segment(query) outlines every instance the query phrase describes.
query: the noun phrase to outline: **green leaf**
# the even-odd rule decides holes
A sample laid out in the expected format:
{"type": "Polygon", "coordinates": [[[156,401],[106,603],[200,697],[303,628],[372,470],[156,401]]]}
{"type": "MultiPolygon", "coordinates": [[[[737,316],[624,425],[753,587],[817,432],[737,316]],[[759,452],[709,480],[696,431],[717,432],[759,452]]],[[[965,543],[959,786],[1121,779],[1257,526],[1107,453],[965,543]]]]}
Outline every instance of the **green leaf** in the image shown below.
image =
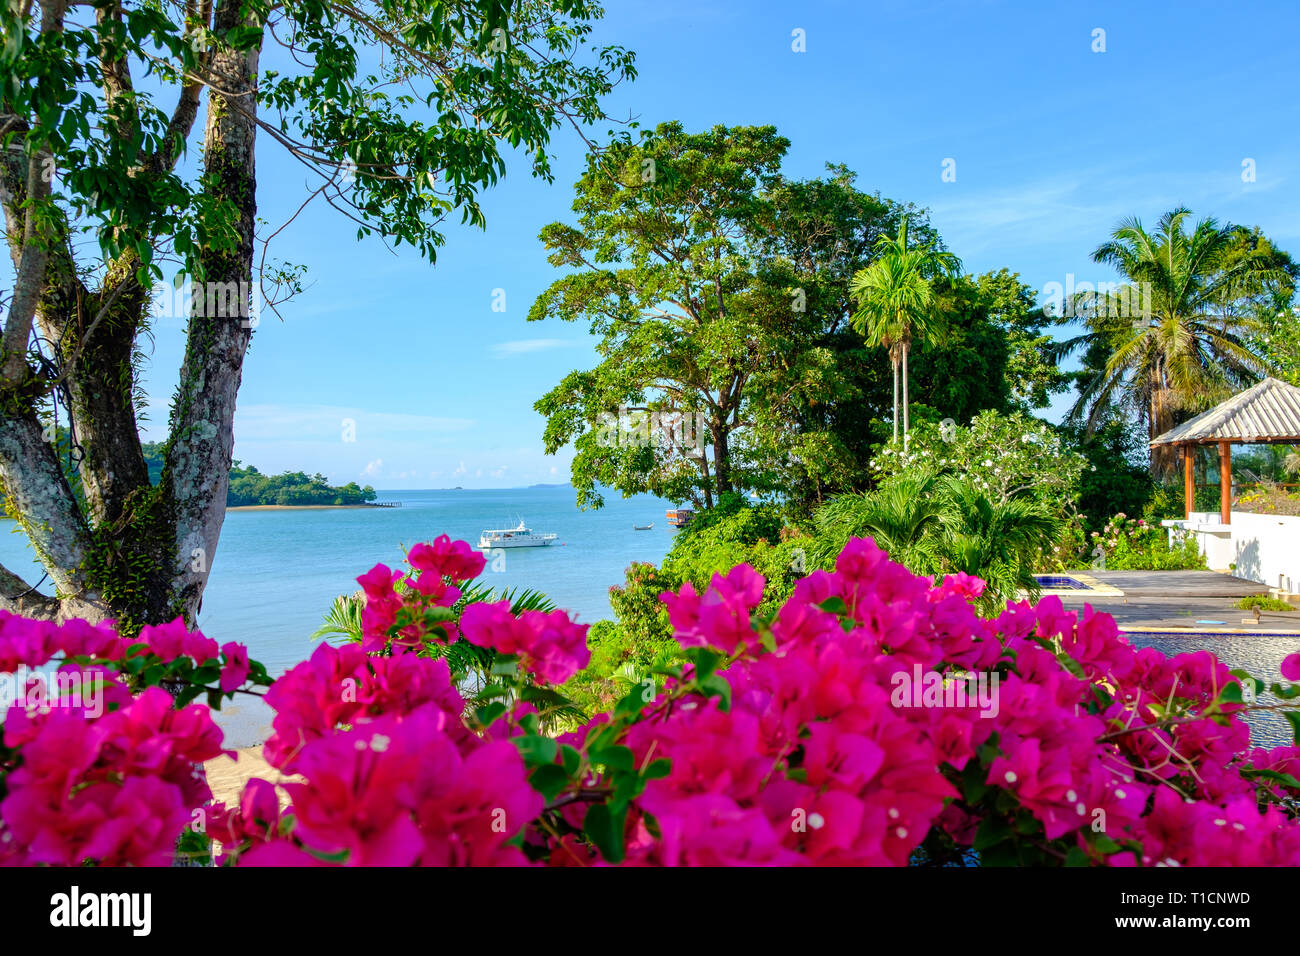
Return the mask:
{"type": "Polygon", "coordinates": [[[571,779],[565,768],[557,764],[546,764],[538,767],[530,776],[529,782],[548,802],[552,801],[570,784],[571,779]]]}
{"type": "Polygon", "coordinates": [[[625,856],[624,835],[626,807],[613,812],[606,804],[593,804],[585,814],[583,830],[608,863],[621,863],[625,856]]]}
{"type": "Polygon", "coordinates": [[[684,653],[695,666],[695,676],[697,680],[712,675],[724,658],[721,654],[708,647],[693,647],[686,649],[684,653]]]}
{"type": "Polygon", "coordinates": [[[560,756],[566,773],[571,776],[576,774],[581,764],[582,760],[581,753],[571,745],[564,744],[560,746],[560,756]]]}
{"type": "Polygon", "coordinates": [[[478,708],[475,714],[475,718],[481,726],[487,727],[494,723],[506,713],[507,707],[503,702],[495,702],[494,703],[478,708]]]}
{"type": "Polygon", "coordinates": [[[1274,781],[1294,790],[1300,791],[1300,780],[1293,775],[1270,769],[1256,769],[1247,767],[1241,771],[1241,775],[1249,779],[1262,779],[1274,781]]]}
{"type": "Polygon", "coordinates": [[[491,675],[510,676],[514,676],[517,672],[517,664],[518,658],[514,655],[500,655],[495,660],[490,669],[491,675]]]}
{"type": "Polygon", "coordinates": [[[1270,691],[1278,698],[1284,700],[1291,700],[1300,697],[1300,684],[1295,684],[1283,685],[1279,683],[1274,683],[1270,685],[1270,691]]]}
{"type": "Polygon", "coordinates": [[[978,851],[984,851],[1008,839],[1012,834],[1011,828],[1005,819],[995,815],[991,815],[985,818],[978,828],[973,843],[973,848],[978,851]]]}
{"type": "MultiPolygon", "coordinates": [[[[632,690],[619,701],[614,710],[614,719],[634,717],[650,702],[646,700],[645,686],[639,683],[633,686],[632,690]]],[[[655,696],[651,694],[651,699],[655,696]]]]}
{"type": "Polygon", "coordinates": [[[695,683],[705,695],[721,697],[721,710],[726,711],[730,710],[732,691],[731,685],[720,675],[714,674],[695,683]]]}
{"type": "Polygon", "coordinates": [[[534,735],[509,738],[524,758],[526,764],[530,766],[553,763],[558,751],[558,745],[552,738],[534,735]]]}
{"type": "Polygon", "coordinates": [[[1230,682],[1221,689],[1218,696],[1218,703],[1231,703],[1242,704],[1246,702],[1242,684],[1234,682],[1230,682]]]}
{"type": "Polygon", "coordinates": [[[1111,838],[1103,834],[1097,834],[1092,841],[1093,847],[1103,854],[1110,855],[1118,852],[1122,849],[1121,845],[1111,838]]]}
{"type": "Polygon", "coordinates": [[[824,610],[838,616],[843,616],[849,614],[849,609],[845,601],[840,596],[833,596],[816,606],[824,610]]]}
{"type": "Polygon", "coordinates": [[[634,755],[630,748],[622,745],[617,745],[597,751],[592,751],[588,753],[589,758],[593,763],[602,765],[611,770],[631,772],[635,769],[635,760],[634,755]]]}
{"type": "Polygon", "coordinates": [[[1288,710],[1283,711],[1284,715],[1291,724],[1293,733],[1293,741],[1300,746],[1300,712],[1296,711],[1288,710]]]}

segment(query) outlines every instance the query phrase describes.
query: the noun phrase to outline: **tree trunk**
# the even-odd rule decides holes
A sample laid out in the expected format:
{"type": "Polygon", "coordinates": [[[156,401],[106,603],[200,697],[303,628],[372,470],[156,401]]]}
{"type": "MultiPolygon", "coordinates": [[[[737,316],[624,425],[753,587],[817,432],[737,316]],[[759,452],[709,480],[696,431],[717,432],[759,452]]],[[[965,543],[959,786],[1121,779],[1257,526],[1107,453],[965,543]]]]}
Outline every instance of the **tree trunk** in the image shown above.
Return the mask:
{"type": "Polygon", "coordinates": [[[728,427],[724,416],[716,419],[710,424],[714,447],[714,459],[715,487],[719,499],[726,492],[732,490],[730,478],[728,437],[728,427]]]}
{"type": "Polygon", "coordinates": [[[908,432],[910,427],[908,381],[908,356],[909,346],[905,342],[902,347],[902,376],[903,398],[903,437],[905,450],[908,442],[908,432]]]}
{"type": "Polygon", "coordinates": [[[893,441],[897,442],[899,433],[899,394],[899,358],[896,348],[890,347],[890,355],[893,378],[893,387],[892,394],[893,400],[892,417],[893,441]]]}
{"type": "MultiPolygon", "coordinates": [[[[204,153],[204,165],[213,199],[232,203],[238,211],[237,243],[233,249],[205,249],[199,254],[206,290],[225,289],[233,282],[242,315],[207,314],[215,309],[193,307],[188,329],[187,344],[171,426],[172,439],[165,455],[162,485],[175,507],[172,565],[165,569],[172,605],[192,621],[197,615],[224,519],[230,469],[233,456],[233,419],[243,363],[251,335],[249,313],[256,206],[254,153],[257,105],[255,96],[258,49],[240,52],[222,47],[213,53],[212,72],[227,78],[222,91],[209,88],[204,153]]],[[[234,0],[223,0],[214,13],[214,32],[219,35],[253,21],[240,15],[240,4],[234,0]]],[[[208,305],[224,296],[203,296],[208,305]]]]}

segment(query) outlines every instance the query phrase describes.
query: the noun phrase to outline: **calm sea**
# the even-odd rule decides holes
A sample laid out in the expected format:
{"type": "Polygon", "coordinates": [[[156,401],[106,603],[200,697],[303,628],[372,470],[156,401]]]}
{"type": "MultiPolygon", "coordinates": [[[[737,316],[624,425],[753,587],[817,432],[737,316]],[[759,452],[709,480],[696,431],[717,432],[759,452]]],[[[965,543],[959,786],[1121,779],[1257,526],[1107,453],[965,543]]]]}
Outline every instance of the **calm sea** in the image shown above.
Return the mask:
{"type": "MultiPolygon", "coordinates": [[[[571,487],[537,489],[380,491],[380,501],[401,501],[401,508],[259,511],[232,511],[227,514],[200,615],[200,629],[220,643],[232,640],[248,644],[251,655],[277,674],[310,655],[317,642],[310,638],[337,595],[357,590],[356,577],[380,562],[399,568],[405,548],[445,533],[476,545],[481,530],[514,527],[522,518],[534,532],[554,532],[560,537],[550,547],[499,551],[489,563],[481,580],[496,588],[530,587],[541,591],[586,624],[611,616],[607,589],[623,582],[625,569],[632,561],[662,562],[675,532],[666,524],[664,511],[673,504],[648,495],[623,500],[616,491],[608,494],[603,509],[578,511],[571,487]],[[633,531],[633,525],[652,524],[652,531],[633,531]]],[[[33,582],[41,576],[24,535],[0,533],[0,562],[33,582]]],[[[254,743],[267,716],[244,705],[222,718],[231,746],[254,743]]],[[[0,530],[13,529],[13,522],[0,520],[0,530]]]]}

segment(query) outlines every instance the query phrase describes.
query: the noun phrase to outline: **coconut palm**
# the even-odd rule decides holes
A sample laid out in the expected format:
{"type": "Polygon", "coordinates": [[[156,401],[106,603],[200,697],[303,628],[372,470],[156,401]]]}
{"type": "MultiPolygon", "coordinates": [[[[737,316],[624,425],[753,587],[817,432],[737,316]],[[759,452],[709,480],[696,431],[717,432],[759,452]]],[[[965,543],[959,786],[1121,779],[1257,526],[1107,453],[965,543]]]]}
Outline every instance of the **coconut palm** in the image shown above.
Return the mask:
{"type": "MultiPolygon", "coordinates": [[[[1150,439],[1254,382],[1267,371],[1265,361],[1250,347],[1249,338],[1259,332],[1257,318],[1231,308],[1236,292],[1276,278],[1277,265],[1266,254],[1241,254],[1237,230],[1208,217],[1196,223],[1189,234],[1183,227],[1191,212],[1182,206],[1162,216],[1154,232],[1148,232],[1137,218],[1125,219],[1092,255],[1095,262],[1113,266],[1129,283],[1120,293],[1095,296],[1084,317],[1088,332],[1059,344],[1055,351],[1058,358],[1087,347],[1093,372],[1081,381],[1078,398],[1070,414],[1075,421],[1085,418],[1090,431],[1117,414],[1132,414],[1146,424],[1150,439]]],[[[1165,474],[1173,467],[1173,449],[1163,446],[1152,451],[1152,473],[1165,474]]]]}
{"type": "Polygon", "coordinates": [[[893,372],[893,438],[898,439],[899,375],[901,362],[903,392],[903,432],[905,441],[909,425],[908,356],[914,340],[933,345],[943,339],[944,323],[933,283],[938,277],[960,275],[961,261],[952,254],[941,250],[933,243],[917,246],[908,246],[908,217],[902,217],[897,237],[882,236],[876,243],[876,260],[855,275],[850,284],[850,293],[860,307],[853,317],[854,326],[870,345],[888,349],[893,372]]]}

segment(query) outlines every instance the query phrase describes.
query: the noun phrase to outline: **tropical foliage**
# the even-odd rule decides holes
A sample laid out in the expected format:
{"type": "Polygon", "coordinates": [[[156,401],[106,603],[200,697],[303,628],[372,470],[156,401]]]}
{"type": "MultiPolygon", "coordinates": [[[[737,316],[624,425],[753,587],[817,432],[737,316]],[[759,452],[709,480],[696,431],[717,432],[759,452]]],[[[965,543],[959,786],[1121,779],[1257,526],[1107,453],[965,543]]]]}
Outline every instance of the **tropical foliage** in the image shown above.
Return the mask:
{"type": "Polygon", "coordinates": [[[920,362],[910,397],[965,418],[989,407],[1001,411],[1040,406],[1067,381],[1050,356],[1045,317],[1033,302],[1033,291],[1005,270],[976,278],[935,272],[957,267],[920,211],[856,189],[853,172],[831,164],[825,177],[793,181],[779,169],[789,143],[769,127],[717,127],[698,134],[670,122],[593,158],[576,188],[576,224],[552,223],[541,232],[552,264],[567,271],[534,302],[529,320],[582,321],[599,340],[599,365],[570,373],[534,406],[546,417],[545,449],[573,446],[572,480],[580,506],[600,506],[603,488],[656,494],[710,508],[731,491],[778,497],[804,516],[832,495],[871,486],[864,466],[884,434],[890,387],[880,370],[889,348],[868,343],[856,329],[854,284],[884,255],[925,278],[927,312],[890,313],[920,362]],[[947,330],[942,347],[927,348],[919,325],[943,315],[947,330]]]}
{"type": "Polygon", "coordinates": [[[1078,496],[1081,476],[1091,466],[1086,457],[1074,448],[1070,440],[1048,425],[1018,412],[1007,416],[985,410],[963,425],[953,421],[919,423],[907,447],[895,442],[884,445],[870,464],[871,473],[882,481],[914,474],[961,476],[1001,503],[1022,495],[1030,495],[1059,515],[1069,514],[1078,496]]]}
{"type": "Polygon", "coordinates": [[[908,356],[915,339],[932,346],[941,343],[945,335],[944,313],[939,307],[934,281],[941,277],[955,277],[961,273],[960,259],[933,243],[909,245],[908,222],[905,216],[895,237],[883,237],[877,242],[875,262],[855,275],[850,285],[850,293],[860,305],[853,318],[854,325],[870,345],[882,347],[888,351],[893,371],[893,438],[898,439],[898,384],[901,364],[902,388],[903,434],[906,442],[909,421],[908,356]]]}
{"type": "Polygon", "coordinates": [[[1169,531],[1142,518],[1131,518],[1123,513],[1118,513],[1109,520],[1101,530],[1092,532],[1089,543],[1095,556],[1094,567],[1113,570],[1172,570],[1205,569],[1206,562],[1192,537],[1177,530],[1169,531]]]}
{"type": "MultiPolygon", "coordinates": [[[[1088,331],[1061,344],[1059,354],[1085,349],[1085,370],[1071,415],[1094,428],[1115,417],[1133,417],[1152,438],[1247,386],[1269,371],[1269,361],[1254,345],[1264,329],[1256,307],[1263,296],[1275,305],[1279,295],[1289,299],[1293,271],[1268,244],[1249,241],[1240,230],[1206,217],[1187,229],[1190,211],[1181,207],[1163,215],[1152,233],[1136,218],[1125,219],[1093,255],[1094,261],[1114,267],[1128,283],[1115,292],[1089,293],[1076,306],[1088,331]]],[[[1158,476],[1172,472],[1174,451],[1163,445],[1151,451],[1151,468],[1158,476]]]]}
{"type": "Polygon", "coordinates": [[[813,518],[818,533],[811,549],[814,566],[827,567],[852,538],[869,538],[912,572],[942,578],[953,573],[980,577],[986,584],[978,603],[986,611],[995,612],[1022,592],[1035,596],[1040,588],[1034,577],[1040,552],[1051,549],[1061,535],[1061,518],[1045,505],[1031,497],[999,497],[967,478],[930,476],[894,478],[873,492],[843,496],[818,509],[813,518]]]}

